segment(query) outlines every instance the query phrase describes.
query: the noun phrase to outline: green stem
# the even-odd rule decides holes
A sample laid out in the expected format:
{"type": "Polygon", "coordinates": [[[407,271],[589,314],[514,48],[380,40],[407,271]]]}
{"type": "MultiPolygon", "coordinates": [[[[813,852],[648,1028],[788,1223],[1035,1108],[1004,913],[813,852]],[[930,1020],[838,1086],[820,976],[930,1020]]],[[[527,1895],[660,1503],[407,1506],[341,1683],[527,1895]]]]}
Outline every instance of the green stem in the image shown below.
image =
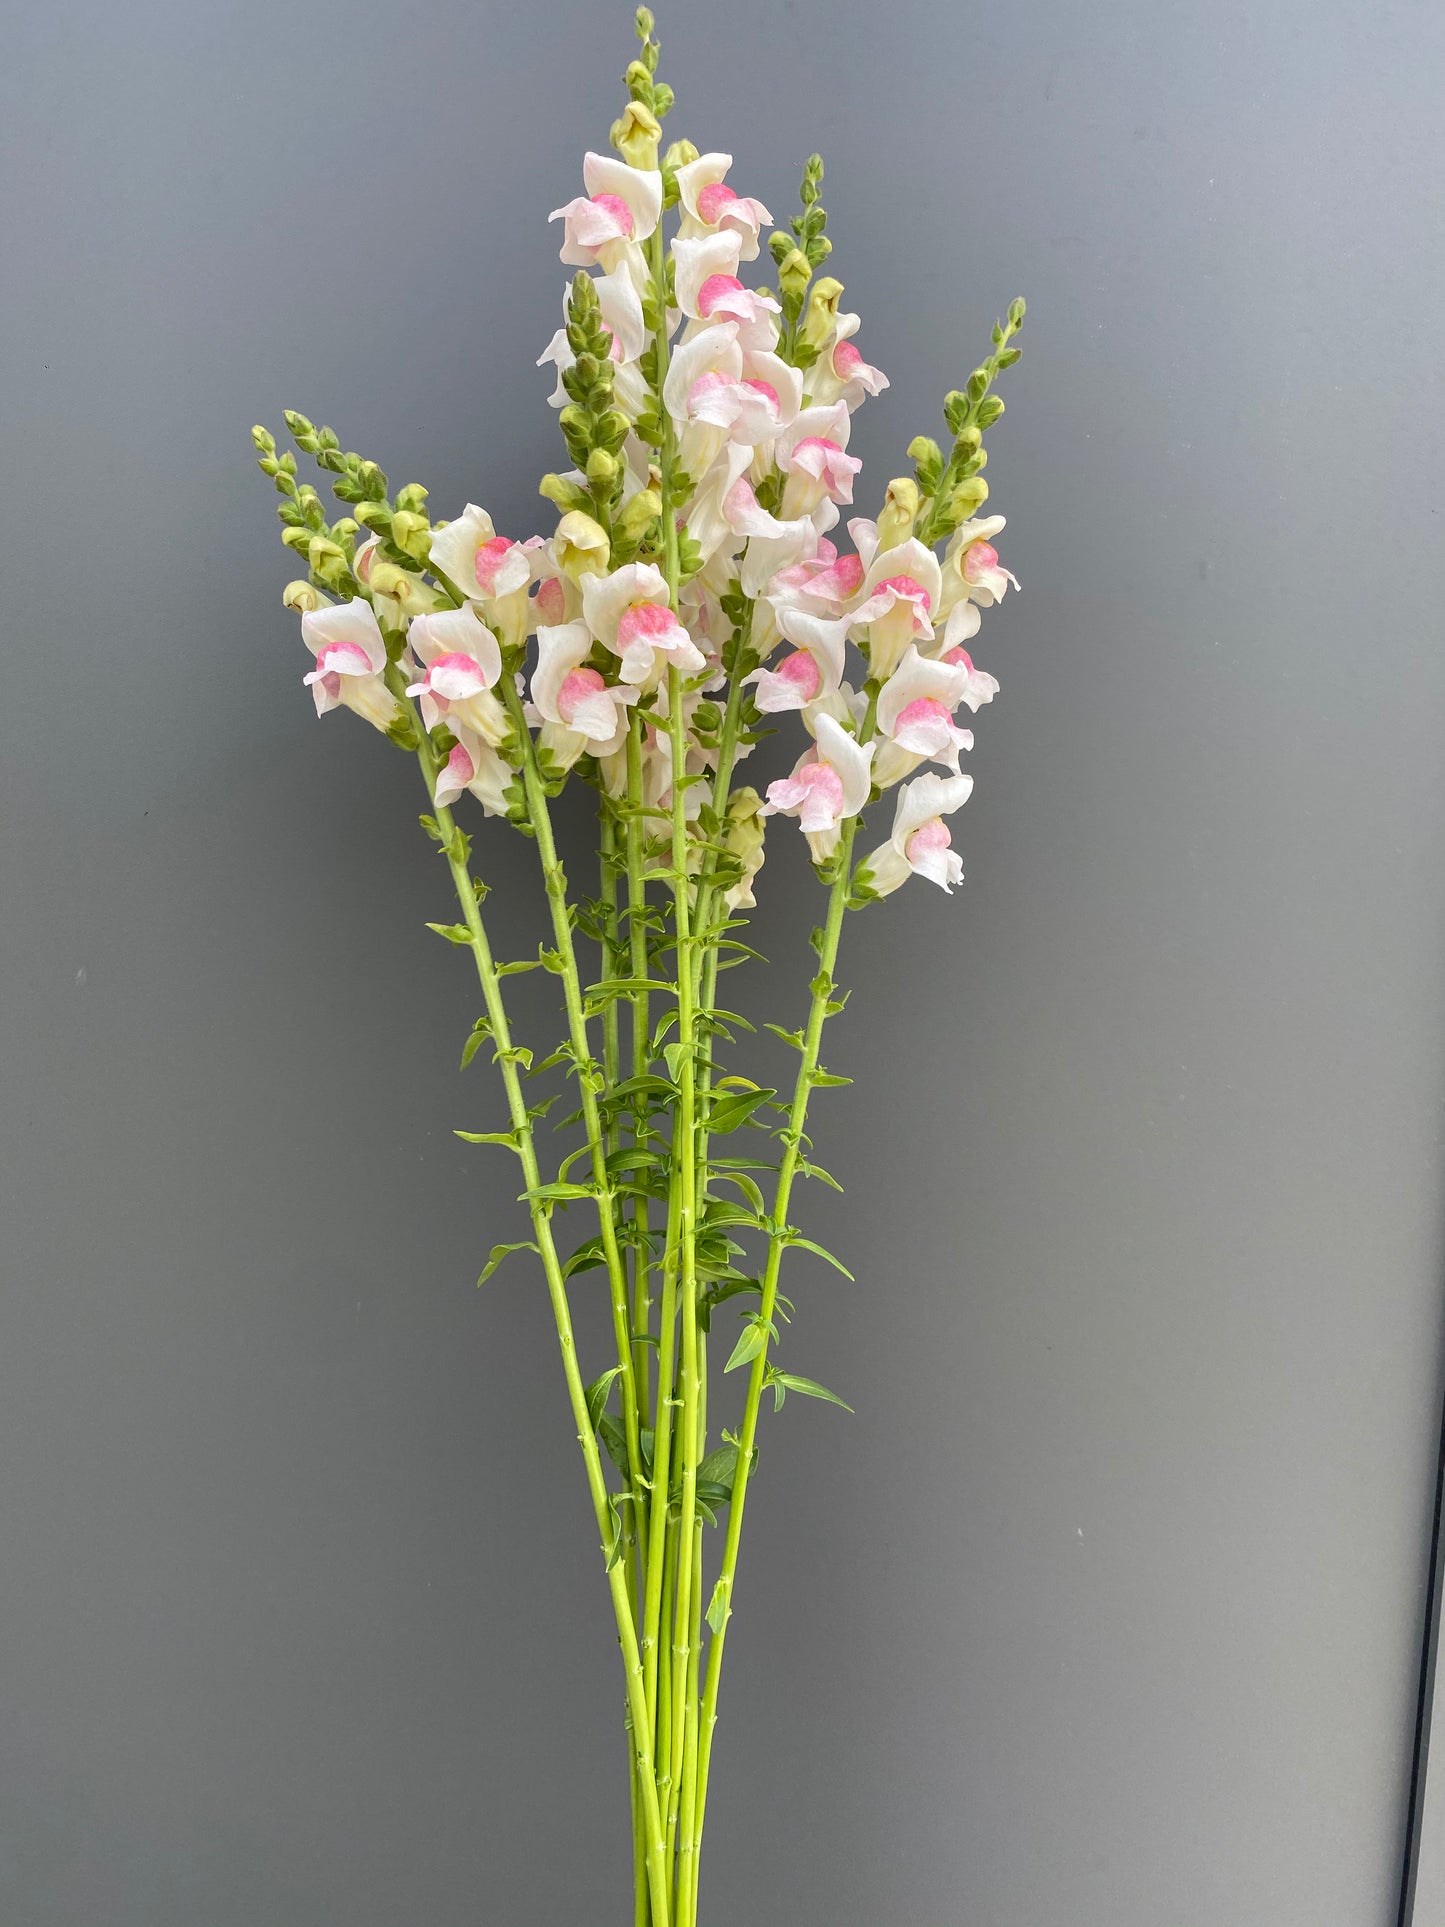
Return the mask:
{"type": "MultiPolygon", "coordinates": [[[[467,863],[459,851],[460,842],[451,812],[435,803],[436,761],[426,734],[419,729],[418,755],[466,927],[494,1043],[527,1194],[529,1209],[557,1329],[569,1399],[577,1431],[602,1550],[607,1558],[612,1537],[612,1512],[577,1355],[562,1264],[553,1239],[549,1208],[536,1200],[542,1179],[498,976],[467,863]]],[[[646,1837],[647,1880],[654,1922],[663,1927],[670,1917],[668,1869],[652,1756],[652,1739],[643,1685],[643,1670],[626,1578],[620,1561],[612,1559],[607,1573],[622,1650],[636,1774],[646,1837]]]]}
{"type": "Polygon", "coordinates": [[[820,955],[778,1176],[770,1241],[760,1311],[765,1342],[751,1364],[724,1550],[715,1596],[722,1610],[710,1646],[700,1720],[695,1835],[700,1850],[720,1675],[736,1571],[738,1553],[760,1406],[768,1365],[767,1328],[774,1316],[792,1185],[798,1168],[813,1076],[818,1066],[821,1033],[833,991],[833,974],[850,883],[851,850],[858,818],[846,821],[835,860],[837,867],[830,893],[820,955]]]}
{"type": "Polygon", "coordinates": [[[629,1482],[639,1530],[646,1518],[647,1506],[640,1451],[638,1409],[632,1357],[632,1334],[626,1271],[616,1233],[614,1202],[596,1090],[597,1073],[591,1058],[577,957],[567,899],[565,874],[557,853],[545,790],[533,742],[516,688],[504,676],[502,688],[522,752],[524,790],[540,858],[558,954],[575,1071],[588,1147],[602,1246],[609,1283],[625,1437],[631,1476],[629,1482]]]}

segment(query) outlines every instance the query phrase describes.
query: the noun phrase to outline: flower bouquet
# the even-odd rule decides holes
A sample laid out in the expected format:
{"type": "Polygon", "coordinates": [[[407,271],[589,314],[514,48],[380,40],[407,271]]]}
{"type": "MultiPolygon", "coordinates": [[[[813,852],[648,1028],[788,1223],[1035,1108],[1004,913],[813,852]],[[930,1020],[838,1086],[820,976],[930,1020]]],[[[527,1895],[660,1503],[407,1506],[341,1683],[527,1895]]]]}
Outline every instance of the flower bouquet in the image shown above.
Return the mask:
{"type": "Polygon", "coordinates": [[[315,665],[305,679],[320,714],[349,707],[418,763],[428,807],[420,823],[451,873],[457,912],[430,927],[471,956],[482,1004],[460,1058],[490,1057],[506,1104],[495,1129],[457,1134],[516,1158],[531,1237],[493,1246],[481,1277],[524,1252],[546,1284],[621,1651],[629,1751],[636,1927],[694,1927],[704,1817],[744,1517],[765,1403],[838,1397],[785,1364],[783,1262],[797,1248],[844,1267],[794,1222],[798,1187],[835,1185],[814,1154],[808,1109],[816,1090],[848,1082],[821,1062],[822,1030],[846,999],[836,976],[843,921],[918,875],[949,891],[962,877],[947,821],[973,789],[958,760],[974,740],[956,714],[989,703],[999,687],[966,647],[1014,579],[998,562],[982,436],[1004,411],[995,379],[1017,359],[1022,300],[992,330],[992,351],[943,404],[949,444],[918,436],[875,521],[849,520],[849,551],[830,539],[862,465],[848,450],[851,413],[888,382],[861,354],[829,257],[819,158],[805,164],[799,214],[767,239],[775,285],[744,282],[772,216],[727,183],[731,157],[661,140],[674,95],[660,79],[652,16],[643,8],[611,154],[585,154],[582,195],[563,207],[564,322],[540,359],[557,370],[553,405],[572,466],[539,485],[560,514],[551,536],[511,540],[478,505],[434,522],[419,484],[390,493],[385,474],[298,413],[285,416],[296,446],[319,464],[343,510],[336,522],[269,431],[253,431],[261,466],[278,490],[283,540],[308,566],[284,591],[315,665]],[[723,973],[758,960],[745,938],[771,818],[796,818],[823,892],[801,1023],[767,1025],[797,1058],[790,1092],[760,1086],[734,1066],[744,1019],[719,999],[723,973]],[[536,958],[498,957],[487,923],[485,868],[456,804],[534,842],[552,931],[536,958]],[[575,890],[558,859],[552,808],[569,780],[588,789],[598,822],[596,893],[575,890]],[[513,1033],[505,979],[538,967],[559,980],[561,1041],[540,1057],[513,1033]],[[584,1274],[600,1274],[610,1308],[612,1351],[599,1371],[578,1356],[569,1297],[584,1274]],[[757,743],[779,726],[798,729],[801,754],[763,793],[737,780],[757,743]],[[854,853],[865,810],[879,802],[884,826],[867,854],[854,853]],[[725,1314],[731,1329],[720,1368],[709,1344],[725,1314]]]}

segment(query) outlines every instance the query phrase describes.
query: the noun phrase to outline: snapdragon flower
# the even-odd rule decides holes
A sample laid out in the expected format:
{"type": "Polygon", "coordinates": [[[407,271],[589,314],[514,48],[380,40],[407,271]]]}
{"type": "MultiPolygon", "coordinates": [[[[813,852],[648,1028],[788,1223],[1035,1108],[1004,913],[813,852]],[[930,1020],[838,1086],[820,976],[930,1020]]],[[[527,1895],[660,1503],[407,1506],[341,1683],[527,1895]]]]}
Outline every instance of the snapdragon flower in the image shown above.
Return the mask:
{"type": "Polygon", "coordinates": [[[400,716],[400,706],[383,681],[387,660],[385,643],[370,603],[360,598],[348,602],[304,611],[301,620],[302,638],[316,659],[316,667],[303,678],[303,684],[311,688],[318,717],[339,706],[348,707],[383,732],[400,716]]]}
{"type": "Polygon", "coordinates": [[[963,879],[962,861],[951,847],[951,836],[945,817],[964,805],[975,786],[973,776],[965,774],[943,777],[928,773],[905,785],[899,792],[890,840],[876,849],[860,864],[859,877],[879,896],[889,895],[916,873],[949,892],[963,879]]]}
{"type": "Polygon", "coordinates": [[[786,814],[797,817],[816,861],[823,861],[837,849],[843,820],[857,814],[866,803],[870,789],[873,745],[863,745],[832,716],[824,713],[817,718],[816,744],[800,758],[789,777],[771,783],[759,815],[786,814]]]}

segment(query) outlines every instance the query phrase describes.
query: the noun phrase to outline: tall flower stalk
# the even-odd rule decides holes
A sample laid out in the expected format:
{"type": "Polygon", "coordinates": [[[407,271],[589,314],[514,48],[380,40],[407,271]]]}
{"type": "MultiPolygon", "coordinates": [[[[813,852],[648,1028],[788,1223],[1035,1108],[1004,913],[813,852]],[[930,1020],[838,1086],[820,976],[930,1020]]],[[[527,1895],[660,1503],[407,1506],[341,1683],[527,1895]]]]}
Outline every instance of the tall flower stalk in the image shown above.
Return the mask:
{"type": "Polygon", "coordinates": [[[799,1183],[838,1187],[812,1153],[813,1093],[848,1081],[823,1066],[823,1028],[846,1000],[836,975],[845,918],[919,875],[951,891],[963,874],[947,822],[973,788],[958,759],[973,737],[955,718],[990,702],[999,687],[965,648],[1012,582],[993,545],[1004,519],[987,515],[984,434],[1003,412],[996,377],[1017,359],[1022,300],[993,328],[992,351],[943,404],[949,447],[918,436],[875,521],[850,519],[851,550],[831,540],[862,464],[847,452],[853,411],[888,383],[861,355],[829,258],[818,157],[805,166],[799,215],[768,238],[775,286],[744,283],[771,215],[726,183],[732,158],[661,138],[673,102],[645,8],[610,154],[586,154],[583,194],[563,207],[564,323],[545,352],[571,468],[542,478],[540,493],[561,512],[551,536],[512,540],[476,504],[435,522],[420,484],[391,493],[384,473],[298,413],[285,416],[297,449],[315,458],[343,512],[336,522],[267,429],[252,431],[261,466],[279,491],[283,539],[308,565],[284,597],[299,612],[317,713],[348,706],[417,760],[428,806],[420,822],[447,865],[458,919],[430,926],[471,955],[482,1002],[461,1061],[489,1054],[500,1079],[506,1119],[457,1135],[516,1158],[531,1237],[493,1245],[479,1283],[516,1252],[538,1264],[551,1307],[624,1667],[637,1927],[696,1927],[702,1838],[728,1627],[739,1586],[741,1534],[767,1396],[843,1400],[781,1362],[784,1258],[797,1247],[844,1267],[793,1221],[799,1183]],[[797,1028],[767,1026],[796,1056],[791,1090],[761,1087],[731,1065],[747,1023],[720,994],[724,972],[757,960],[745,936],[771,817],[797,817],[825,897],[807,1003],[797,1028]],[[534,842],[552,931],[535,958],[498,957],[483,913],[489,889],[453,807],[463,801],[534,842]],[[598,824],[598,893],[580,893],[558,858],[552,807],[571,779],[593,792],[598,824]],[[505,979],[538,967],[559,979],[562,1035],[541,1059],[513,1037],[505,979]],[[600,1277],[610,1312],[612,1355],[595,1376],[580,1360],[570,1296],[588,1273],[600,1277]],[[760,740],[791,716],[806,737],[793,769],[758,792],[736,778],[760,740]],[[883,839],[861,857],[855,848],[864,812],[892,792],[883,839]],[[709,1358],[715,1319],[741,1317],[724,1361],[709,1358]]]}

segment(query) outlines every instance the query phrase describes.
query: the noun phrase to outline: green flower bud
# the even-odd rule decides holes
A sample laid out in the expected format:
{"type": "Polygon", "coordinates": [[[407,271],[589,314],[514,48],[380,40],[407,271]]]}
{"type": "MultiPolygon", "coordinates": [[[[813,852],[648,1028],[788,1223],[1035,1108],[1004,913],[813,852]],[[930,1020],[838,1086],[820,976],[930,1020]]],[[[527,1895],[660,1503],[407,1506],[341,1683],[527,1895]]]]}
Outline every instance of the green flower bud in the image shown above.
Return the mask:
{"type": "Polygon", "coordinates": [[[690,164],[699,158],[699,149],[689,140],[683,139],[671,143],[663,156],[662,165],[664,173],[674,172],[679,168],[690,164]]]}
{"type": "Polygon", "coordinates": [[[285,607],[298,613],[305,613],[330,604],[330,599],[306,579],[295,579],[285,586],[282,599],[285,607]]]}
{"type": "Polygon", "coordinates": [[[258,424],[252,428],[251,433],[253,444],[259,454],[263,456],[273,456],[275,452],[275,439],[263,425],[258,424]]]}
{"type": "Polygon", "coordinates": [[[307,553],[313,538],[310,530],[304,527],[288,526],[283,528],[281,539],[285,545],[303,554],[307,553]]]}
{"type": "Polygon", "coordinates": [[[605,489],[610,487],[616,476],[618,469],[617,459],[604,448],[596,446],[589,454],[586,464],[586,472],[589,483],[598,488],[605,489]]]}
{"type": "Polygon", "coordinates": [[[808,287],[812,271],[806,255],[794,245],[779,263],[779,283],[785,302],[800,303],[808,287]]]}
{"type": "Polygon", "coordinates": [[[901,477],[889,482],[884,508],[878,519],[878,536],[880,552],[898,545],[912,535],[920,501],[920,493],[917,483],[910,477],[901,477]]]}
{"type": "Polygon", "coordinates": [[[611,142],[628,165],[650,171],[657,171],[661,126],[653,112],[639,101],[631,100],[610,131],[611,142]]]}
{"type": "Polygon", "coordinates": [[[944,419],[951,434],[958,435],[967,421],[970,409],[969,397],[961,391],[953,390],[946,395],[944,402],[944,419]]]}
{"type": "Polygon", "coordinates": [[[616,519],[619,530],[628,542],[634,544],[641,539],[650,523],[662,513],[661,493],[650,487],[637,491],[627,502],[616,519]]]}
{"type": "Polygon", "coordinates": [[[567,478],[551,472],[542,478],[537,492],[567,513],[576,510],[587,511],[591,506],[590,498],[586,490],[567,478]]]}
{"type": "Polygon", "coordinates": [[[989,486],[982,476],[976,475],[962,481],[951,495],[949,505],[951,514],[959,521],[965,521],[975,514],[989,496],[989,486]]]}
{"type": "Polygon", "coordinates": [[[819,277],[812,288],[802,329],[802,340],[808,345],[820,351],[836,330],[839,303],[844,285],[833,276],[819,277]]]}
{"type": "Polygon", "coordinates": [[[654,29],[655,23],[654,16],[646,6],[639,6],[636,11],[635,20],[635,30],[638,40],[645,41],[650,37],[654,29]]]}
{"type": "Polygon", "coordinates": [[[364,501],[356,505],[354,513],[357,523],[377,533],[385,534],[391,529],[393,511],[387,503],[379,501],[364,501]]]}
{"type": "Polygon", "coordinates": [[[1010,326],[1015,330],[1021,328],[1025,317],[1026,305],[1023,297],[1018,297],[1010,304],[1009,315],[1010,326]]]}
{"type": "Polygon", "coordinates": [[[555,557],[560,570],[577,582],[585,573],[605,574],[610,557],[610,545],[606,533],[593,517],[583,512],[574,510],[564,515],[558,526],[554,540],[555,557]]]}
{"type": "Polygon", "coordinates": [[[976,419],[981,430],[991,426],[1005,413],[1005,404],[1002,398],[996,395],[988,395],[979,404],[976,419]]]}
{"type": "Polygon", "coordinates": [[[416,513],[422,513],[429,492],[426,487],[420,484],[410,484],[403,487],[397,494],[395,505],[396,509],[416,513]]]}
{"type": "Polygon", "coordinates": [[[417,561],[425,562],[429,557],[431,536],[430,526],[426,516],[400,509],[393,517],[391,528],[391,540],[405,553],[417,561]]]}
{"type": "Polygon", "coordinates": [[[450,606],[447,599],[418,575],[399,566],[382,560],[373,560],[369,572],[368,585],[374,593],[389,597],[396,602],[404,614],[410,616],[450,606]]]}

